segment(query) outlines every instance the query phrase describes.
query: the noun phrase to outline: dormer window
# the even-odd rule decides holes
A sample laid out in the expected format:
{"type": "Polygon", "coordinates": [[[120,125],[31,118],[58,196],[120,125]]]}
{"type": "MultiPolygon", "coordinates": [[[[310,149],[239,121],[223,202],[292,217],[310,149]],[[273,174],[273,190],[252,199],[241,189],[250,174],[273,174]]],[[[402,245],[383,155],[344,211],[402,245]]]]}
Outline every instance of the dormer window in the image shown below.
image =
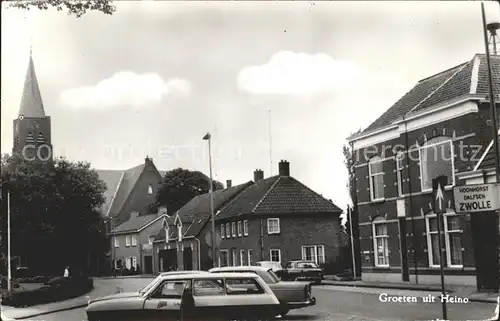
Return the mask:
{"type": "Polygon", "coordinates": [[[153,195],[154,192],[153,187],[154,186],[150,185],[148,187],[148,195],[153,195]]]}
{"type": "Polygon", "coordinates": [[[35,143],[35,139],[32,133],[30,132],[29,132],[26,138],[26,143],[30,144],[35,143]]]}

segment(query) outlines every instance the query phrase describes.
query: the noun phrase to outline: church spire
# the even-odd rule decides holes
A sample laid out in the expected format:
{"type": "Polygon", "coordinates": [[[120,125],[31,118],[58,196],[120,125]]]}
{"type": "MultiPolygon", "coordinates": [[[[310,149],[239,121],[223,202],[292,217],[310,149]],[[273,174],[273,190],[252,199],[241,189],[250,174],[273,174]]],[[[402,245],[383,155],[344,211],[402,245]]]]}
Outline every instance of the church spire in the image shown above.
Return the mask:
{"type": "Polygon", "coordinates": [[[46,116],[45,113],[43,104],[35,71],[32,54],[32,49],[30,45],[30,52],[29,63],[23,90],[19,112],[19,116],[34,118],[41,118],[46,116]]]}

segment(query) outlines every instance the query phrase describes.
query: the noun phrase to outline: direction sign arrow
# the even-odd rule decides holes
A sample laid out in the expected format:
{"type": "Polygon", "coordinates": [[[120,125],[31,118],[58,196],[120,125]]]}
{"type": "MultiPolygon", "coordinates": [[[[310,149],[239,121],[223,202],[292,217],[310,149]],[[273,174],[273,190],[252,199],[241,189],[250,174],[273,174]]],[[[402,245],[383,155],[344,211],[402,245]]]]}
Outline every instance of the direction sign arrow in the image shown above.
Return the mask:
{"type": "Polygon", "coordinates": [[[441,185],[438,181],[437,186],[436,195],[436,199],[438,202],[439,206],[439,210],[440,212],[443,211],[443,207],[444,197],[443,192],[441,186],[441,185]]]}

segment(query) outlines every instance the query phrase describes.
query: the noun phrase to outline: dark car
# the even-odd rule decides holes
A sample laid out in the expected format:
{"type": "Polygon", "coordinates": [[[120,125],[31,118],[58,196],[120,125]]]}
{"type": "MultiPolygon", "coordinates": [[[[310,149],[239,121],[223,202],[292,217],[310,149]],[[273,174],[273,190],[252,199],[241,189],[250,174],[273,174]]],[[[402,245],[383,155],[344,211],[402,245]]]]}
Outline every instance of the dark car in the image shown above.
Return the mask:
{"type": "Polygon", "coordinates": [[[286,265],[285,269],[281,270],[276,273],[282,280],[286,281],[290,281],[294,280],[299,281],[312,281],[316,284],[321,284],[321,282],[324,278],[323,270],[315,262],[309,261],[301,260],[299,261],[291,261],[286,265]]]}

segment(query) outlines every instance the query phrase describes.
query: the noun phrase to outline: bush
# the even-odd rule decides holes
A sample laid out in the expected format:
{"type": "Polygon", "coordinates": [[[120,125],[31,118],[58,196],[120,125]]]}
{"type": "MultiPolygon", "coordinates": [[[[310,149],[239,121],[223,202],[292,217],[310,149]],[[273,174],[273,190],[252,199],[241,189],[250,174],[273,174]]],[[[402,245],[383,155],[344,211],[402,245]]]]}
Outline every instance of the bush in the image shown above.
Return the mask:
{"type": "MultiPolygon", "coordinates": [[[[2,289],[7,289],[8,287],[8,281],[7,277],[3,277],[3,275],[0,280],[0,285],[2,289]]],[[[15,280],[11,279],[11,285],[12,289],[15,289],[20,287],[19,282],[18,282],[15,280]]]]}
{"type": "Polygon", "coordinates": [[[45,283],[53,277],[47,276],[36,276],[32,277],[29,277],[15,278],[15,281],[19,283],[45,283]]]}
{"type": "Polygon", "coordinates": [[[3,299],[3,305],[18,307],[25,306],[29,306],[65,300],[79,296],[89,292],[93,289],[93,278],[74,278],[76,277],[63,278],[57,277],[45,282],[47,284],[40,288],[32,290],[27,290],[13,291],[5,295],[3,299]]]}

